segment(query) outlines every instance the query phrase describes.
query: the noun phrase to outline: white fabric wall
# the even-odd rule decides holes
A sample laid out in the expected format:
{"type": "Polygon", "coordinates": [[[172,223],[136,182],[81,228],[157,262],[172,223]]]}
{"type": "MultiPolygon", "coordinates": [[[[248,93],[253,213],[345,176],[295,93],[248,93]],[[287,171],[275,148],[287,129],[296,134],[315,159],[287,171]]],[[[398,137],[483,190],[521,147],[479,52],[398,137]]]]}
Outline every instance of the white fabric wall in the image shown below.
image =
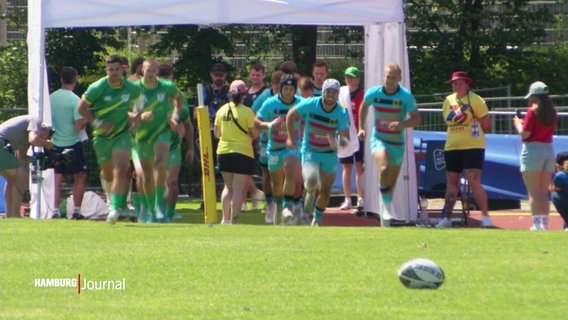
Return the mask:
{"type": "MultiPolygon", "coordinates": [[[[402,83],[405,87],[410,88],[408,55],[406,49],[405,27],[403,23],[384,23],[365,27],[365,83],[366,89],[383,83],[383,71],[386,64],[394,62],[401,66],[403,73],[402,83]]],[[[409,222],[417,219],[417,187],[412,129],[406,129],[406,153],[393,197],[393,219],[409,222]]],[[[379,214],[379,172],[370,150],[369,139],[369,134],[365,142],[365,159],[364,188],[365,210],[379,214]]],[[[373,126],[373,113],[370,109],[365,123],[369,131],[373,126]]]]}

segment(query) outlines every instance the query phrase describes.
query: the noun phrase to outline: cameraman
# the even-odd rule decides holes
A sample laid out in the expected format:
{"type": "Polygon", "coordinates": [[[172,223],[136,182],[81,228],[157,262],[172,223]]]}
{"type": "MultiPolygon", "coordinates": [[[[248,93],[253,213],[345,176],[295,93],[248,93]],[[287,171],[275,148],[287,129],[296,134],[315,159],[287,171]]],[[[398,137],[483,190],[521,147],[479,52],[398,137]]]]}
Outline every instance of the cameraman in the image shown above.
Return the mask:
{"type": "Polygon", "coordinates": [[[79,132],[85,128],[86,123],[82,116],[78,112],[77,108],[80,98],[73,92],[77,83],[77,69],[67,66],[62,68],[60,75],[62,87],[51,94],[50,99],[52,111],[52,124],[55,131],[53,135],[53,142],[56,147],[57,156],[61,161],[56,162],[54,168],[55,173],[54,210],[54,218],[59,218],[59,206],[61,194],[60,188],[64,174],[72,174],[74,179],[73,192],[73,200],[74,208],[71,219],[81,220],[85,218],[80,212],[87,176],[87,168],[80,136],[79,132]],[[72,150],[70,157],[61,153],[64,150],[72,150]]]}
{"type": "Polygon", "coordinates": [[[24,115],[9,119],[0,125],[0,175],[4,177],[7,181],[5,191],[5,196],[7,207],[7,217],[17,218],[21,217],[20,210],[24,194],[28,181],[28,166],[29,160],[25,154],[31,145],[45,148],[46,149],[53,149],[53,144],[49,137],[49,128],[43,128],[35,118],[28,115],[24,115]]]}

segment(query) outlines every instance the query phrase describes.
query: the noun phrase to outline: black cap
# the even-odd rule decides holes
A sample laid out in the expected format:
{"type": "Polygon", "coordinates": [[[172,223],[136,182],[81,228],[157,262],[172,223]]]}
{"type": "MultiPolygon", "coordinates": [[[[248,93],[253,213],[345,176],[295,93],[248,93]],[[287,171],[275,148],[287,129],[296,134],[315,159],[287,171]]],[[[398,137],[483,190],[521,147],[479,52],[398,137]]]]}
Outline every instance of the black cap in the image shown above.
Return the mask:
{"type": "Polygon", "coordinates": [[[227,73],[226,67],[221,63],[215,63],[212,67],[211,69],[211,73],[227,73]]]}

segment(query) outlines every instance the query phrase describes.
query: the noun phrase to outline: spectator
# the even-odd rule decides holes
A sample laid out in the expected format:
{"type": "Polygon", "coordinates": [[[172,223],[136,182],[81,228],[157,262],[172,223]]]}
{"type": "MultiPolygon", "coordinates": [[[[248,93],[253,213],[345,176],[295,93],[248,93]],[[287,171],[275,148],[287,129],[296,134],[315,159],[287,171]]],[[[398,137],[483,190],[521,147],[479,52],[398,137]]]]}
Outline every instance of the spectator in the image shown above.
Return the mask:
{"type": "Polygon", "coordinates": [[[59,205],[61,194],[61,185],[64,174],[72,174],[74,180],[72,197],[73,199],[74,208],[71,219],[81,220],[85,218],[80,212],[87,178],[87,167],[80,136],[80,132],[85,128],[86,124],[83,118],[78,112],[77,108],[80,98],[73,92],[77,83],[77,70],[72,67],[63,67],[60,74],[62,87],[51,94],[50,99],[52,111],[52,124],[54,131],[52,139],[57,150],[69,149],[73,150],[73,156],[70,163],[60,163],[54,168],[55,176],[54,205],[54,216],[59,217],[59,205]]]}
{"type": "Polygon", "coordinates": [[[384,69],[384,82],[382,86],[370,88],[365,93],[359,114],[359,136],[362,141],[366,136],[365,123],[369,106],[373,106],[374,122],[370,142],[371,152],[379,169],[379,187],[381,200],[380,217],[382,227],[389,227],[392,219],[392,196],[400,171],[405,151],[405,128],[410,128],[420,124],[420,115],[413,96],[409,90],[400,85],[402,78],[402,69],[396,64],[387,64],[384,69]]]}
{"type": "Polygon", "coordinates": [[[540,81],[532,83],[525,98],[529,100],[525,118],[521,120],[517,115],[513,119],[515,127],[523,142],[520,163],[520,169],[528,194],[529,203],[533,219],[533,224],[530,230],[546,230],[548,226],[548,221],[550,209],[550,202],[548,194],[554,169],[554,152],[552,142],[552,137],[557,124],[557,112],[548,94],[549,90],[547,85],[540,81]]]}
{"type": "Polygon", "coordinates": [[[558,212],[561,216],[564,222],[564,230],[568,232],[568,152],[562,152],[557,154],[556,161],[557,171],[554,176],[552,180],[552,200],[555,207],[558,212]]]}
{"type": "Polygon", "coordinates": [[[313,80],[314,88],[314,96],[321,96],[322,94],[322,88],[324,80],[328,77],[328,66],[326,62],[322,60],[316,60],[313,65],[312,68],[312,74],[314,81],[313,80]]]}
{"type": "Polygon", "coordinates": [[[357,207],[360,211],[364,208],[363,189],[362,183],[364,150],[364,142],[356,137],[359,130],[359,110],[363,101],[364,95],[364,90],[360,89],[359,86],[361,71],[356,67],[349,67],[344,71],[346,86],[341,86],[339,97],[339,101],[343,107],[347,110],[350,122],[350,142],[348,147],[338,150],[339,160],[343,167],[342,177],[343,189],[345,199],[340,208],[342,210],[348,210],[352,208],[351,198],[352,176],[353,164],[355,164],[356,174],[356,187],[358,198],[357,203],[357,207]]]}
{"type": "Polygon", "coordinates": [[[485,135],[490,127],[490,121],[488,109],[483,98],[471,91],[470,87],[473,81],[465,71],[455,71],[447,82],[451,84],[454,93],[446,97],[443,106],[443,116],[447,125],[447,139],[445,144],[446,184],[446,190],[444,207],[442,211],[442,218],[435,227],[442,228],[451,227],[451,215],[457,199],[460,176],[463,170],[473,193],[474,198],[482,213],[481,228],[488,228],[493,227],[488,212],[487,195],[481,184],[482,168],[485,156],[485,135]]]}
{"type": "Polygon", "coordinates": [[[222,106],[218,111],[215,117],[214,135],[219,138],[217,154],[219,155],[219,166],[223,179],[225,185],[221,197],[223,216],[222,224],[232,224],[236,222],[241,210],[242,198],[243,192],[245,192],[247,177],[253,174],[254,166],[254,153],[252,145],[252,141],[257,138],[258,132],[255,128],[254,120],[255,116],[252,109],[242,104],[242,100],[247,91],[246,84],[241,80],[234,80],[230,86],[230,93],[231,101],[222,106]]]}
{"type": "Polygon", "coordinates": [[[5,192],[6,208],[7,218],[21,218],[20,209],[28,181],[28,166],[29,160],[26,153],[30,145],[40,147],[50,150],[54,147],[50,135],[51,127],[41,126],[36,118],[28,115],[23,115],[12,118],[0,124],[0,173],[6,180],[5,192]]]}

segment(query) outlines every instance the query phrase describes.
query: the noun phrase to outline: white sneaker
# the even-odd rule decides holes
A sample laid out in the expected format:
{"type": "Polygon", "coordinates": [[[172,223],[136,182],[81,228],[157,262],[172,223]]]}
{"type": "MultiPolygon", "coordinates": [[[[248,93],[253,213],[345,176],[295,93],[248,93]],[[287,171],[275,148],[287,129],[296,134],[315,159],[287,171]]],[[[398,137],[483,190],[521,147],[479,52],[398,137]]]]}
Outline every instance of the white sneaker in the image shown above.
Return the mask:
{"type": "Polygon", "coordinates": [[[254,194],[252,196],[252,209],[254,210],[258,209],[260,201],[265,199],[265,195],[263,191],[259,190],[254,194]]]}
{"type": "Polygon", "coordinates": [[[274,203],[267,203],[265,207],[265,223],[268,224],[272,224],[274,223],[274,219],[275,205],[274,203]]]}
{"type": "Polygon", "coordinates": [[[245,202],[243,202],[241,207],[241,211],[246,211],[248,210],[247,203],[245,202]]]}
{"type": "Polygon", "coordinates": [[[481,222],[480,227],[483,228],[493,228],[492,222],[489,216],[483,216],[481,222]]]}
{"type": "Polygon", "coordinates": [[[230,225],[231,223],[231,221],[229,220],[225,220],[223,219],[220,224],[225,225],[230,225]]]}
{"type": "Polygon", "coordinates": [[[447,218],[443,218],[437,223],[435,227],[438,228],[450,228],[452,227],[452,223],[450,219],[447,218]]]}
{"type": "Polygon", "coordinates": [[[114,224],[116,223],[118,219],[120,214],[115,210],[111,210],[113,211],[110,211],[107,217],[106,222],[109,224],[114,224]]]}
{"type": "Polygon", "coordinates": [[[350,210],[352,206],[351,202],[349,200],[345,200],[341,205],[339,208],[341,210],[350,210]]]}
{"type": "Polygon", "coordinates": [[[291,209],[287,207],[283,207],[285,208],[282,211],[282,225],[290,225],[293,220],[294,216],[294,215],[291,209]]]}
{"type": "Polygon", "coordinates": [[[358,208],[364,208],[364,199],[362,198],[358,198],[357,205],[358,208]]]}
{"type": "Polygon", "coordinates": [[[321,221],[316,220],[315,217],[314,217],[311,222],[311,226],[314,227],[320,227],[322,225],[321,222],[321,221]]]}

